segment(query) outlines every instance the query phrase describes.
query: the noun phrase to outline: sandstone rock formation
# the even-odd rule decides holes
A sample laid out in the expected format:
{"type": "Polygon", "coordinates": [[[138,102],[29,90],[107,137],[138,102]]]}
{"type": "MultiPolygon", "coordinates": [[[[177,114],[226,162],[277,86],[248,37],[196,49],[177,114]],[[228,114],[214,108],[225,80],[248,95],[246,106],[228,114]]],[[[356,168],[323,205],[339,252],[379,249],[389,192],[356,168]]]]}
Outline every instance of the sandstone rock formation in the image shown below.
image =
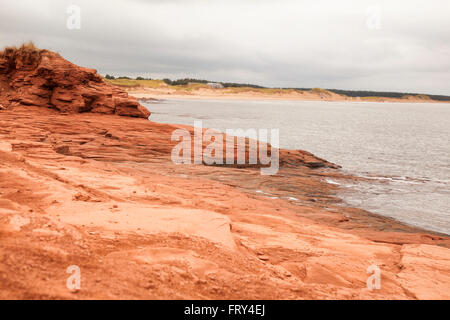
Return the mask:
{"type": "Polygon", "coordinates": [[[17,48],[5,48],[0,54],[0,109],[5,109],[12,106],[35,106],[53,108],[58,110],[62,113],[80,113],[87,112],[109,114],[114,114],[125,116],[148,118],[150,113],[147,109],[139,104],[133,97],[129,97],[127,93],[119,88],[105,83],[100,75],[94,70],[77,66],[62,58],[59,54],[46,50],[40,50],[30,44],[17,48]]]}
{"type": "Polygon", "coordinates": [[[450,299],[450,237],[430,233],[400,224],[396,221],[343,205],[336,196],[340,189],[337,185],[327,183],[328,178],[343,184],[355,183],[354,178],[339,171],[311,164],[319,161],[306,153],[280,150],[280,162],[285,162],[277,175],[261,175],[258,168],[194,165],[177,165],[171,161],[171,151],[176,143],[171,140],[171,133],[181,125],[160,124],[143,119],[91,113],[61,115],[52,109],[30,106],[0,111],[0,299],[450,299]],[[77,265],[81,271],[81,289],[74,293],[67,288],[67,267],[77,265]],[[367,268],[372,265],[380,266],[381,289],[367,289],[367,268]]]}
{"type": "Polygon", "coordinates": [[[192,127],[157,123],[137,118],[118,118],[114,114],[146,118],[150,113],[119,89],[105,84],[93,70],[77,67],[51,52],[24,47],[18,50],[8,49],[0,54],[0,299],[337,299],[450,299],[450,237],[431,233],[355,208],[344,206],[337,196],[340,187],[328,182],[328,177],[345,184],[360,179],[332,169],[337,166],[302,150],[279,150],[280,170],[277,175],[261,175],[257,165],[240,167],[175,164],[170,153],[178,142],[171,139],[174,130],[183,128],[194,134],[192,127]],[[67,288],[67,268],[74,265],[81,269],[81,290],[67,288]],[[379,266],[381,273],[381,289],[369,290],[367,268],[372,265],[379,266]]]}

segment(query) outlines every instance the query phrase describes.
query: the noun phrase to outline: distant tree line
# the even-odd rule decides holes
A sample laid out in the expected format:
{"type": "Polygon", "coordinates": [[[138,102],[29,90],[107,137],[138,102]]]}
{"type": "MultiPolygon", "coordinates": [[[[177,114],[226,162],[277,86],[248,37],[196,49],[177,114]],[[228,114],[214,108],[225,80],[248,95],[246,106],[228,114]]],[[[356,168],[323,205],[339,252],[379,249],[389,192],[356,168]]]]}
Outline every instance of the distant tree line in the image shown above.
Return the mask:
{"type": "Polygon", "coordinates": [[[265,88],[262,86],[251,84],[234,83],[224,82],[218,82],[206,80],[198,79],[187,78],[175,80],[173,80],[165,78],[163,80],[166,84],[176,86],[182,85],[186,85],[190,83],[196,83],[205,84],[213,82],[214,83],[218,83],[222,85],[226,88],[229,87],[242,87],[261,88],[265,88]]]}
{"type": "MultiPolygon", "coordinates": [[[[411,93],[389,92],[367,91],[350,90],[332,89],[326,89],[326,90],[339,94],[345,95],[351,97],[378,97],[401,98],[408,95],[413,96],[419,95],[424,96],[423,94],[411,93]]],[[[213,82],[221,84],[224,88],[233,87],[239,87],[262,88],[268,88],[263,86],[251,84],[238,83],[226,82],[216,82],[207,80],[188,78],[173,80],[166,78],[162,80],[168,85],[178,86],[188,85],[190,83],[194,83],[205,84],[213,82]]],[[[440,95],[425,95],[434,100],[441,101],[450,101],[450,96],[440,95]]],[[[110,80],[119,79],[127,79],[132,80],[132,78],[125,76],[115,77],[111,75],[107,74],[105,78],[110,80]]],[[[311,88],[294,88],[290,87],[281,89],[287,89],[300,90],[305,91],[313,89],[311,88]]],[[[150,78],[146,78],[139,76],[134,79],[137,80],[153,80],[150,78]]]]}
{"type": "MultiPolygon", "coordinates": [[[[343,94],[352,97],[380,97],[401,98],[408,95],[415,96],[419,95],[424,96],[423,94],[413,93],[388,92],[365,91],[340,90],[338,89],[326,89],[332,92],[339,94],[343,94]]],[[[438,95],[428,95],[427,93],[426,97],[427,96],[434,100],[443,101],[450,101],[450,96],[438,95]]]]}
{"type": "Polygon", "coordinates": [[[390,92],[386,92],[364,91],[357,91],[345,90],[333,89],[329,89],[329,91],[339,94],[343,94],[348,96],[351,97],[378,97],[383,96],[381,97],[397,98],[401,98],[406,95],[417,95],[415,94],[408,93],[390,92]]]}
{"type": "Polygon", "coordinates": [[[171,80],[171,79],[166,78],[162,80],[168,85],[177,86],[186,85],[190,83],[196,83],[205,84],[210,82],[211,81],[204,80],[187,78],[175,80],[171,80]]]}
{"type": "Polygon", "coordinates": [[[225,82],[220,83],[225,87],[243,87],[260,88],[266,88],[266,87],[258,85],[251,84],[233,83],[225,82]]]}
{"type": "Polygon", "coordinates": [[[111,80],[119,79],[136,80],[153,80],[150,78],[146,78],[139,76],[134,79],[130,77],[126,76],[120,76],[116,78],[117,77],[107,74],[105,76],[106,79],[111,80]]]}
{"type": "MultiPolygon", "coordinates": [[[[435,95],[412,93],[390,92],[366,91],[349,90],[333,89],[324,89],[337,94],[345,95],[349,97],[382,97],[397,98],[401,98],[405,96],[427,96],[433,100],[442,101],[450,101],[450,96],[440,95],[435,95]]],[[[300,90],[305,91],[312,90],[312,88],[282,88],[287,89],[300,90]]]]}

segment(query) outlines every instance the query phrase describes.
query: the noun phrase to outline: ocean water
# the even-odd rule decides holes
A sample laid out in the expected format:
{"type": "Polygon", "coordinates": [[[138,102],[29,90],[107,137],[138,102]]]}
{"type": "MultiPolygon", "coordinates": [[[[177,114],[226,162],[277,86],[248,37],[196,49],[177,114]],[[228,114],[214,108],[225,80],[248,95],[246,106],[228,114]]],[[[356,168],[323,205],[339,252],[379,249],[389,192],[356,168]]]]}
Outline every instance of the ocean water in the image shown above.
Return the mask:
{"type": "MultiPolygon", "coordinates": [[[[450,234],[450,104],[424,103],[390,103],[293,101],[178,100],[174,99],[153,103],[143,103],[153,112],[149,120],[165,123],[176,123],[193,125],[195,120],[203,120],[203,127],[219,129],[280,128],[280,148],[302,149],[342,166],[344,171],[357,175],[369,178],[370,182],[354,184],[343,184],[341,196],[346,203],[417,226],[430,230],[450,234]]],[[[338,181],[328,181],[332,183],[342,183],[338,181]]]]}

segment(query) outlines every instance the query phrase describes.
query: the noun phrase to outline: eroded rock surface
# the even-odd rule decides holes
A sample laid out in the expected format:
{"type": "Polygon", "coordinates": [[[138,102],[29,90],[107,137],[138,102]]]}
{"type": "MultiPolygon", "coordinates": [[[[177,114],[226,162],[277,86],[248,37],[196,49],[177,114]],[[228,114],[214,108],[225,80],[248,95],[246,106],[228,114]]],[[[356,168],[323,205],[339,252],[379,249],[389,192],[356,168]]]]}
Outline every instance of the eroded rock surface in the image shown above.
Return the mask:
{"type": "Polygon", "coordinates": [[[341,205],[336,195],[339,186],[326,183],[327,178],[343,182],[353,178],[325,165],[319,168],[308,163],[320,161],[307,153],[280,150],[280,172],[274,176],[261,175],[259,168],[173,164],[170,154],[175,142],[171,140],[171,133],[180,126],[156,123],[142,119],[89,113],[62,115],[54,110],[31,106],[11,108],[0,112],[0,299],[450,299],[450,238],[403,225],[393,220],[341,205]],[[81,289],[74,293],[66,288],[67,268],[76,264],[81,270],[81,289]],[[381,289],[367,289],[368,266],[377,265],[381,272],[381,289]]]}
{"type": "Polygon", "coordinates": [[[0,110],[13,106],[37,106],[57,109],[62,113],[82,113],[87,112],[146,118],[150,117],[150,112],[124,91],[115,86],[105,83],[100,75],[93,69],[80,67],[62,58],[59,54],[46,50],[40,50],[33,47],[22,46],[21,48],[7,48],[0,52],[0,110]]]}

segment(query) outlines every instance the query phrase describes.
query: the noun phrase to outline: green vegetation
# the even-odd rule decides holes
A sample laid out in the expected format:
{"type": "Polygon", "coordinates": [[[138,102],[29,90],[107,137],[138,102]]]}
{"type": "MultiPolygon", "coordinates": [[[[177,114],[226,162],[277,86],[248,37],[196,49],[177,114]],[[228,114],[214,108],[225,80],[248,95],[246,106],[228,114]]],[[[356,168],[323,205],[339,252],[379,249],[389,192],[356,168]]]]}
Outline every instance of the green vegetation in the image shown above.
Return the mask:
{"type": "Polygon", "coordinates": [[[105,80],[109,83],[122,87],[141,87],[158,88],[168,86],[162,81],[164,80],[138,80],[122,77],[111,79],[109,79],[105,77],[105,80]]]}
{"type": "Polygon", "coordinates": [[[163,79],[163,80],[167,85],[176,86],[185,86],[189,84],[190,83],[196,83],[205,84],[209,82],[210,81],[205,80],[193,79],[188,78],[175,80],[171,80],[167,78],[163,79]]]}
{"type": "Polygon", "coordinates": [[[371,101],[375,102],[378,101],[382,101],[384,97],[376,96],[368,96],[364,97],[360,97],[361,100],[366,101],[371,101]]]}
{"type": "Polygon", "coordinates": [[[244,87],[249,88],[257,88],[261,89],[265,88],[265,87],[257,85],[249,84],[233,83],[225,82],[220,83],[226,88],[232,87],[235,88],[240,88],[244,87]]]}
{"type": "Polygon", "coordinates": [[[399,98],[405,98],[413,96],[422,99],[431,99],[439,101],[450,101],[450,96],[438,95],[429,95],[413,93],[386,92],[366,91],[339,90],[337,89],[327,89],[330,91],[339,94],[345,95],[351,97],[376,97],[399,98]]]}
{"type": "MultiPolygon", "coordinates": [[[[214,81],[212,81],[197,79],[188,78],[175,80],[167,79],[167,78],[162,80],[168,85],[177,86],[185,86],[192,83],[206,84],[214,81]]],[[[223,85],[223,87],[227,88],[231,87],[236,88],[244,88],[242,87],[251,88],[265,88],[262,86],[250,84],[233,83],[227,82],[214,82],[223,85]]]]}
{"type": "Polygon", "coordinates": [[[331,95],[330,91],[325,89],[319,88],[315,88],[308,90],[314,93],[320,94],[322,97],[322,95],[326,96],[330,96],[331,95]]]}
{"type": "Polygon", "coordinates": [[[431,99],[430,96],[423,94],[419,94],[415,96],[416,98],[424,100],[429,100],[431,99]]]}
{"type": "Polygon", "coordinates": [[[149,78],[137,77],[135,80],[125,76],[115,78],[114,76],[106,75],[105,79],[111,83],[119,86],[132,88],[133,87],[166,88],[170,88],[179,91],[181,90],[191,92],[203,88],[211,88],[206,84],[212,82],[221,84],[224,88],[219,90],[225,90],[230,93],[253,92],[257,92],[265,94],[289,94],[297,92],[300,93],[308,91],[322,95],[328,96],[333,93],[355,98],[359,97],[364,100],[372,101],[381,98],[391,98],[406,99],[413,97],[424,100],[450,101],[450,96],[438,95],[429,95],[413,93],[388,92],[366,91],[332,89],[312,88],[269,88],[258,85],[227,82],[217,82],[200,79],[184,78],[185,79],[172,80],[167,78],[162,80],[153,80],[149,78]]]}

